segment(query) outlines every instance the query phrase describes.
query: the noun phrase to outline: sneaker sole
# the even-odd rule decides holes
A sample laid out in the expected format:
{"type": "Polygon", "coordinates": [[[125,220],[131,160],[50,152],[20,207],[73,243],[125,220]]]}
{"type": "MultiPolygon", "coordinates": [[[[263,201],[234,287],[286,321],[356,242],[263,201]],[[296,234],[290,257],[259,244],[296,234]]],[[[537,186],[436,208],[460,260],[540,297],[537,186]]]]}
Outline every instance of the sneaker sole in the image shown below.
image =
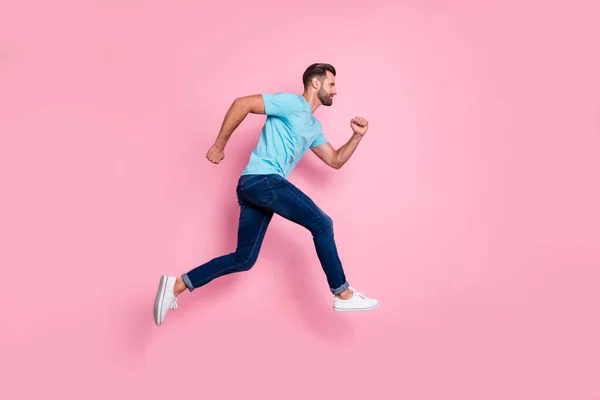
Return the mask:
{"type": "Polygon", "coordinates": [[[354,312],[369,311],[377,308],[380,304],[379,301],[378,303],[370,307],[366,308],[336,308],[334,305],[334,311],[339,312],[354,312]]]}
{"type": "Polygon", "coordinates": [[[159,321],[159,317],[162,313],[163,301],[166,293],[166,289],[167,285],[166,286],[167,276],[161,276],[157,292],[155,299],[154,308],[154,320],[157,325],[161,325],[162,321],[159,321]]]}

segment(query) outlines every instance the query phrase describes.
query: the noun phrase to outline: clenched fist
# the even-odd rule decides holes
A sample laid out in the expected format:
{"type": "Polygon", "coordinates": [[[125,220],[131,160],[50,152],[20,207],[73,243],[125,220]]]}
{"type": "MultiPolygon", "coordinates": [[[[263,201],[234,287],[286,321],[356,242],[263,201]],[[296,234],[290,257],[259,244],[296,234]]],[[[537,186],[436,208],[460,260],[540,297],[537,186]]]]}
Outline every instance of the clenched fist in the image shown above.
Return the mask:
{"type": "Polygon", "coordinates": [[[224,151],[219,147],[215,145],[213,145],[208,151],[206,157],[209,161],[215,164],[219,164],[224,158],[224,151]]]}
{"type": "Polygon", "coordinates": [[[368,128],[368,122],[366,119],[356,116],[358,117],[356,117],[352,119],[350,124],[353,131],[355,133],[362,136],[363,135],[367,132],[368,128]]]}

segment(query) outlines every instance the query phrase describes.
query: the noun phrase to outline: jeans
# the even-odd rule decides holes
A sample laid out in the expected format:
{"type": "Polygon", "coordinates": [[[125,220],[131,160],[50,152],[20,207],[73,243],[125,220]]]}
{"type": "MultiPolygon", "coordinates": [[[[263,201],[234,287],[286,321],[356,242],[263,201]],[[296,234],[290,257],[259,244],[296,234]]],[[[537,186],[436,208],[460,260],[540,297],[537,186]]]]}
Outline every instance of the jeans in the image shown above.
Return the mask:
{"type": "Polygon", "coordinates": [[[235,252],[215,258],[193,269],[182,276],[187,288],[191,291],[208,283],[217,277],[236,272],[250,270],[256,262],[268,226],[275,213],[306,228],[311,232],[318,257],[327,279],[330,290],[334,295],[344,292],[349,286],[345,276],[335,243],[332,219],[327,215],[306,195],[282,176],[274,174],[268,175],[241,175],[236,189],[240,212],[237,243],[235,252]]]}

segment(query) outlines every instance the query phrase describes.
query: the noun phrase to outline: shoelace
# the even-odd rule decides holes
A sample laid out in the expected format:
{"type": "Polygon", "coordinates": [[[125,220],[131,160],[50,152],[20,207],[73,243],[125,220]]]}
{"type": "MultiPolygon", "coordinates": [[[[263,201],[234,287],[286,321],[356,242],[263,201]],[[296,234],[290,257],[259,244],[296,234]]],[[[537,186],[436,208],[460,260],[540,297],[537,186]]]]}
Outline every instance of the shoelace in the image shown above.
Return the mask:
{"type": "Polygon", "coordinates": [[[363,298],[364,299],[366,299],[366,295],[365,293],[356,291],[353,287],[350,287],[350,288],[354,293],[355,294],[363,298]]]}
{"type": "Polygon", "coordinates": [[[170,309],[172,309],[173,310],[178,308],[177,298],[174,298],[172,304],[171,302],[170,309]]]}

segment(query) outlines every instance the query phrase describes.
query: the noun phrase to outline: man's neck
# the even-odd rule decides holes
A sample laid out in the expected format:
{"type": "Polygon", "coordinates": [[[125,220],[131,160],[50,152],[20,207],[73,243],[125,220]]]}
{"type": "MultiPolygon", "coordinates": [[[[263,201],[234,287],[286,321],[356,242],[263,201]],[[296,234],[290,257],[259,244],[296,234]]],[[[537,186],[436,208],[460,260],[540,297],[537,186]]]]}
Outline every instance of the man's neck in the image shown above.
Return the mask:
{"type": "Polygon", "coordinates": [[[313,113],[321,104],[321,103],[316,95],[317,94],[305,92],[302,95],[310,106],[313,113]]]}

